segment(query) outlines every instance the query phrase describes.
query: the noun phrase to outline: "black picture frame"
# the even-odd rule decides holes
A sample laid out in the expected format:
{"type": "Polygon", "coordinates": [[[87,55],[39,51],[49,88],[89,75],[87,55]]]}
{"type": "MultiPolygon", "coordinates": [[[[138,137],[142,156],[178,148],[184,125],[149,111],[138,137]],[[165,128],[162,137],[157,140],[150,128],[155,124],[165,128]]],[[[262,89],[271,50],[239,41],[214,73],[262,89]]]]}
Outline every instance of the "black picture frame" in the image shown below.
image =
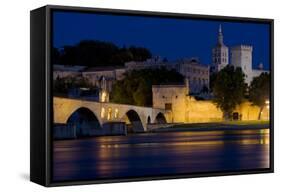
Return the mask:
{"type": "Polygon", "coordinates": [[[30,172],[30,180],[38,184],[49,187],[54,186],[73,185],[90,184],[120,182],[141,181],[165,179],[170,179],[218,176],[265,173],[274,173],[274,81],[274,19],[265,19],[238,17],[207,15],[202,15],[175,13],[142,11],[130,10],[106,9],[96,8],[76,7],[48,5],[34,10],[30,11],[30,69],[31,73],[30,88],[30,172]],[[117,15],[124,15],[173,18],[186,19],[223,20],[222,21],[242,22],[265,23],[270,25],[270,70],[271,74],[270,107],[270,168],[241,171],[227,172],[223,171],[217,172],[197,173],[172,176],[143,177],[127,178],[120,178],[104,180],[75,181],[57,182],[53,182],[51,177],[52,173],[52,128],[51,130],[53,116],[52,105],[52,77],[51,52],[50,50],[52,41],[52,10],[77,12],[102,13],[117,15]]]}

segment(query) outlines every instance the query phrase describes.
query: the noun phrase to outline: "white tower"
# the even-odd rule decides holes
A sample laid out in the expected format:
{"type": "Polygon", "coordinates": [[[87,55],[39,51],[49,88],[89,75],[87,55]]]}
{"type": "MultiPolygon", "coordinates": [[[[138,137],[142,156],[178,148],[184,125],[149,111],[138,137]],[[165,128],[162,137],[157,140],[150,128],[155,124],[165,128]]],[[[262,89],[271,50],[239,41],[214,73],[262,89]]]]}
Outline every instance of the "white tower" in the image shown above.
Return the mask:
{"type": "Polygon", "coordinates": [[[252,80],[252,54],[253,48],[252,46],[244,45],[239,45],[231,48],[231,64],[235,67],[241,67],[242,70],[245,75],[245,82],[248,84],[250,84],[252,80]]]}
{"type": "Polygon", "coordinates": [[[228,49],[228,47],[224,45],[223,38],[222,28],[220,24],[218,34],[218,40],[217,44],[212,50],[212,64],[211,71],[213,72],[217,72],[224,68],[225,66],[229,64],[228,49]]]}

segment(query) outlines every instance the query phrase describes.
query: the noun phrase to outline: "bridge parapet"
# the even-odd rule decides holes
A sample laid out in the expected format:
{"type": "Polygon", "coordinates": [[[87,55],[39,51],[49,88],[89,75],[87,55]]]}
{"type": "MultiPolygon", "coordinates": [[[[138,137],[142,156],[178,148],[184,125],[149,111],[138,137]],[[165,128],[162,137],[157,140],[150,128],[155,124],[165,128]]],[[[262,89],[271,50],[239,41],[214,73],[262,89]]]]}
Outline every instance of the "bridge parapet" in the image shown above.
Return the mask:
{"type": "Polygon", "coordinates": [[[143,107],[139,106],[122,104],[112,103],[104,103],[93,101],[76,99],[59,97],[54,97],[53,102],[54,119],[54,123],[66,124],[70,116],[76,111],[81,108],[86,108],[90,110],[94,114],[98,120],[101,126],[106,123],[111,122],[125,122],[129,120],[130,122],[140,120],[144,131],[147,131],[147,124],[152,123],[156,123],[157,117],[161,114],[166,118],[165,109],[159,109],[148,107],[143,107]]]}

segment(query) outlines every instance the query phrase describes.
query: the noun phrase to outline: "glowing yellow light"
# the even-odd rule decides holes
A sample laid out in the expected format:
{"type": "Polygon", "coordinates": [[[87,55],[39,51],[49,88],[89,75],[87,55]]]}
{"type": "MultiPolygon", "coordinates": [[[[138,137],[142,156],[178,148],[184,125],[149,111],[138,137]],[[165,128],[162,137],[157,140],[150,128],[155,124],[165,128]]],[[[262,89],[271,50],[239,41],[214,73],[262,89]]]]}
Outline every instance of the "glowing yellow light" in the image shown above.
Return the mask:
{"type": "Polygon", "coordinates": [[[115,120],[116,119],[117,119],[119,115],[119,111],[116,107],[114,115],[115,120]]]}
{"type": "Polygon", "coordinates": [[[112,108],[109,108],[108,111],[107,120],[111,120],[112,118],[112,108]]]}
{"type": "Polygon", "coordinates": [[[105,91],[103,91],[101,97],[101,102],[105,102],[106,100],[107,95],[105,91]]]}
{"type": "Polygon", "coordinates": [[[105,108],[103,106],[101,109],[101,118],[104,118],[105,116],[105,108]]]}
{"type": "Polygon", "coordinates": [[[270,101],[268,100],[265,101],[266,107],[268,110],[269,108],[270,101]]]}

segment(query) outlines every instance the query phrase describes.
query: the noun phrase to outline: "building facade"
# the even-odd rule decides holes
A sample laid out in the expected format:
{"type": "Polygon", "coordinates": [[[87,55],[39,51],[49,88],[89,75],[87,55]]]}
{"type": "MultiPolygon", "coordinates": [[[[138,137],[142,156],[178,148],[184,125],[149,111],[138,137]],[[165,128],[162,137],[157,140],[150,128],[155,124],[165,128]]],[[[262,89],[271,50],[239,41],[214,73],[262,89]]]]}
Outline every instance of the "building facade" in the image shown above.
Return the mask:
{"type": "Polygon", "coordinates": [[[252,54],[253,48],[252,46],[242,45],[237,45],[239,46],[232,47],[231,50],[231,64],[235,67],[240,67],[245,75],[245,82],[248,84],[250,84],[252,79],[252,54]]]}
{"type": "Polygon", "coordinates": [[[176,68],[178,72],[184,76],[188,82],[189,88],[189,92],[192,94],[198,94],[204,91],[204,88],[206,92],[209,88],[209,78],[210,76],[209,71],[209,66],[201,64],[197,58],[192,58],[190,59],[183,59],[178,61],[176,65],[178,65],[176,68]]]}
{"type": "Polygon", "coordinates": [[[175,70],[184,76],[185,80],[188,81],[189,87],[189,92],[192,94],[198,94],[204,90],[204,88],[209,89],[209,66],[200,63],[198,58],[187,58],[181,59],[171,62],[166,61],[164,60],[160,57],[155,57],[145,61],[139,62],[133,61],[125,63],[125,66],[128,71],[132,70],[151,69],[161,68],[163,67],[169,70],[175,69],[173,70],[175,70]]]}
{"type": "Polygon", "coordinates": [[[220,24],[219,29],[217,43],[217,44],[212,50],[212,59],[211,72],[218,72],[222,69],[229,64],[229,51],[228,47],[224,44],[223,38],[223,34],[221,25],[220,24]]]}
{"type": "MultiPolygon", "coordinates": [[[[245,76],[245,81],[249,86],[253,78],[258,76],[262,73],[269,73],[269,71],[268,70],[264,70],[262,64],[259,65],[258,69],[253,69],[253,63],[252,58],[253,46],[247,45],[239,45],[231,47],[230,53],[231,51],[230,64],[236,67],[240,67],[245,76]]],[[[223,37],[222,28],[220,24],[219,28],[218,39],[217,45],[212,49],[212,63],[210,71],[213,73],[217,73],[218,72],[228,65],[229,65],[229,51],[228,47],[224,44],[223,39],[223,37]]]]}
{"type": "MultiPolygon", "coordinates": [[[[192,96],[188,95],[188,88],[184,85],[156,85],[152,87],[153,99],[153,107],[166,110],[165,116],[168,121],[172,123],[189,123],[212,122],[216,122],[223,121],[223,112],[210,100],[197,100],[192,96]]],[[[237,121],[238,120],[258,120],[260,108],[247,101],[246,101],[241,104],[234,110],[232,115],[238,117],[237,121]]],[[[269,107],[265,107],[262,111],[261,116],[261,120],[269,120],[269,107]]]]}
{"type": "Polygon", "coordinates": [[[263,68],[262,64],[260,64],[258,69],[253,69],[252,66],[252,57],[253,47],[248,45],[239,45],[231,48],[231,64],[235,67],[240,67],[245,75],[245,81],[249,86],[253,78],[259,76],[261,73],[266,72],[264,73],[269,73],[269,71],[263,70],[263,68]]]}
{"type": "Polygon", "coordinates": [[[131,61],[127,62],[124,64],[127,71],[135,70],[150,69],[155,69],[163,67],[171,69],[175,66],[169,65],[166,60],[159,56],[155,56],[155,57],[150,58],[144,61],[131,61]]]}
{"type": "Polygon", "coordinates": [[[116,80],[120,80],[124,78],[124,75],[126,71],[127,70],[123,67],[113,67],[109,66],[111,67],[97,67],[89,68],[86,70],[82,72],[83,77],[84,77],[94,86],[101,88],[102,84],[103,84],[105,90],[106,90],[111,93],[113,85],[116,80]]]}
{"type": "Polygon", "coordinates": [[[54,80],[58,78],[73,77],[81,76],[82,75],[82,71],[83,71],[88,67],[84,66],[74,66],[58,65],[53,65],[53,78],[54,80]]]}
{"type": "Polygon", "coordinates": [[[185,122],[186,116],[186,111],[182,109],[186,104],[186,97],[189,93],[188,88],[186,85],[154,85],[152,86],[153,100],[153,108],[165,109],[166,113],[166,118],[167,118],[169,122],[185,122]]]}

